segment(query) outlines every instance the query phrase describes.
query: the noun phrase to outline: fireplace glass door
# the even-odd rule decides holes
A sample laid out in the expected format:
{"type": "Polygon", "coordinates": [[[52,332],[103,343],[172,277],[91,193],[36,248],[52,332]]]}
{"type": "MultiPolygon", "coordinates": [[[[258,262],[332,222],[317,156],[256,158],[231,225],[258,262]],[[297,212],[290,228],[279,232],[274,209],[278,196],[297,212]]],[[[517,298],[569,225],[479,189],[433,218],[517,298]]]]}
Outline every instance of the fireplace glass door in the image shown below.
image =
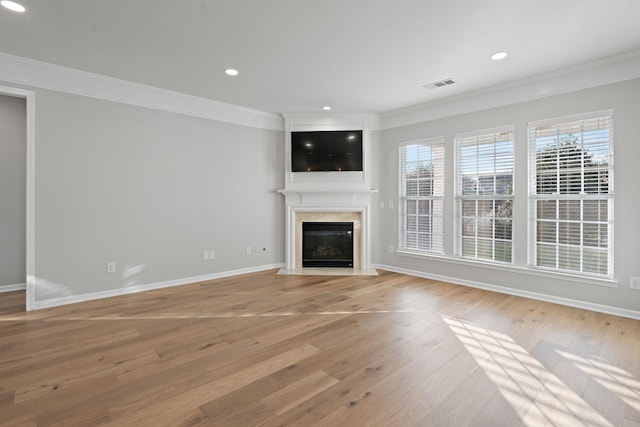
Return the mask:
{"type": "Polygon", "coordinates": [[[302,267],[348,267],[353,268],[353,222],[302,222],[303,231],[302,240],[302,267]]]}

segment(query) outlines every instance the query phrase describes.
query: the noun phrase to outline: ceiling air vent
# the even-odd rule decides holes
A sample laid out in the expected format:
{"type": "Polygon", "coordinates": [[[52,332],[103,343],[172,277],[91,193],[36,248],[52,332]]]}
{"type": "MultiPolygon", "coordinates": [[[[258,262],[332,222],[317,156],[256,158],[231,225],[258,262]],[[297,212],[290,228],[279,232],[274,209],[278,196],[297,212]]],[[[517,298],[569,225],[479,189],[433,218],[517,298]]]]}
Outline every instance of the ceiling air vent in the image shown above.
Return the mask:
{"type": "Polygon", "coordinates": [[[423,85],[422,87],[426,89],[434,89],[443,87],[454,84],[455,82],[453,79],[449,78],[443,80],[423,85]]]}

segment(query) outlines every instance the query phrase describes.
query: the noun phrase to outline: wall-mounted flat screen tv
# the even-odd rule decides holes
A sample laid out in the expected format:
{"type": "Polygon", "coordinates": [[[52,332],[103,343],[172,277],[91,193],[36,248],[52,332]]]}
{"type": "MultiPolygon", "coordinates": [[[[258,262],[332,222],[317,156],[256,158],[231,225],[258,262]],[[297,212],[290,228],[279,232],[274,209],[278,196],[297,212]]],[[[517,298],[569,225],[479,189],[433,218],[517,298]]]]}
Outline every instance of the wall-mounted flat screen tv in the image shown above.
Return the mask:
{"type": "Polygon", "coordinates": [[[291,133],[291,163],[293,172],[323,172],[346,171],[363,171],[363,136],[362,130],[343,130],[339,131],[295,131],[291,133]]]}

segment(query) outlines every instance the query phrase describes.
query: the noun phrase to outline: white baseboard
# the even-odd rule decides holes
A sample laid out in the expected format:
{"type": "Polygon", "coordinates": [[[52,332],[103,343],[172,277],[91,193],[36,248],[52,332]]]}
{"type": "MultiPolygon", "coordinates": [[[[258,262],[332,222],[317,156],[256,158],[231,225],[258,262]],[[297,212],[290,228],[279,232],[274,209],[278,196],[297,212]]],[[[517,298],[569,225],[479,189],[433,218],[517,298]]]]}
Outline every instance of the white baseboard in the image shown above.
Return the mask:
{"type": "MultiPolygon", "coordinates": [[[[640,311],[632,310],[572,299],[484,283],[406,269],[380,264],[370,266],[371,267],[413,276],[435,280],[522,297],[583,309],[634,319],[640,320],[640,311]]],[[[34,309],[41,309],[105,298],[182,285],[263,271],[271,269],[284,268],[284,263],[280,264],[273,264],[192,277],[148,284],[118,289],[39,301],[34,303],[34,309]]],[[[14,285],[0,286],[0,292],[6,292],[25,289],[25,284],[18,284],[14,285]]]]}
{"type": "Polygon", "coordinates": [[[528,298],[583,309],[639,320],[640,320],[640,311],[632,310],[572,299],[534,292],[522,290],[462,279],[417,271],[379,264],[373,267],[381,269],[408,275],[418,277],[441,281],[459,285],[482,289],[510,295],[528,298]]]}
{"type": "Polygon", "coordinates": [[[21,284],[5,285],[0,285],[0,293],[8,292],[25,290],[26,288],[26,283],[19,283],[21,284]]]}
{"type": "Polygon", "coordinates": [[[54,307],[81,302],[124,295],[153,290],[211,280],[274,269],[282,268],[285,264],[272,264],[266,265],[210,274],[147,284],[86,294],[57,298],[34,302],[34,310],[54,307]]]}

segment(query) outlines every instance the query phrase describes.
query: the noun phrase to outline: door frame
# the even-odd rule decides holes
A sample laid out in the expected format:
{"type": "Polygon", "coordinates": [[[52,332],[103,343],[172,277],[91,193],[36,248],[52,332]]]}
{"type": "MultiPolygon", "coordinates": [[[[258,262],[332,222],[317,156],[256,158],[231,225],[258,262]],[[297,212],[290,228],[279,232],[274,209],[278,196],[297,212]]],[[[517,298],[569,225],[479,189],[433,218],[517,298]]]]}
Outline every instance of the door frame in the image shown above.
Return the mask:
{"type": "Polygon", "coordinates": [[[11,96],[26,99],[26,283],[26,302],[25,300],[26,311],[30,311],[34,310],[35,283],[35,243],[34,239],[35,221],[34,209],[35,205],[35,92],[23,89],[3,86],[0,86],[0,95],[11,96]]]}

